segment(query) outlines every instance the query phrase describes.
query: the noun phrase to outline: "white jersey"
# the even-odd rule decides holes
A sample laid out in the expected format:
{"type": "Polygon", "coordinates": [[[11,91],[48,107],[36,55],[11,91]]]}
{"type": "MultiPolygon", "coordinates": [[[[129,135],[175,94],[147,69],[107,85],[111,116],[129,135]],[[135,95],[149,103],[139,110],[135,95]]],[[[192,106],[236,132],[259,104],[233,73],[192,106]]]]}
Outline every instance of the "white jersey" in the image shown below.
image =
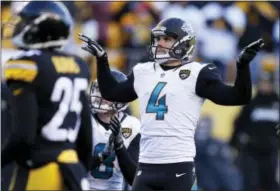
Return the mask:
{"type": "Polygon", "coordinates": [[[162,164],[167,163],[173,163],[189,161],[193,161],[196,152],[195,148],[194,135],[200,112],[204,99],[196,95],[195,88],[198,75],[201,69],[206,66],[196,62],[189,63],[175,69],[165,71],[160,67],[158,63],[148,62],[149,63],[138,64],[133,68],[134,78],[134,89],[138,96],[141,118],[141,132],[140,149],[139,162],[146,163],[162,164]]]}
{"type": "MultiPolygon", "coordinates": [[[[124,179],[119,166],[117,158],[114,153],[106,159],[100,166],[88,173],[88,179],[90,183],[90,189],[97,190],[123,190],[124,183],[124,179]]],[[[135,137],[140,133],[140,123],[138,119],[134,117],[126,115],[122,122],[122,118],[125,116],[123,113],[119,113],[119,119],[121,122],[122,133],[125,147],[127,148],[135,137]]],[[[112,133],[111,130],[107,130],[92,116],[93,138],[93,155],[102,151],[108,141],[110,134],[112,133]]]]}

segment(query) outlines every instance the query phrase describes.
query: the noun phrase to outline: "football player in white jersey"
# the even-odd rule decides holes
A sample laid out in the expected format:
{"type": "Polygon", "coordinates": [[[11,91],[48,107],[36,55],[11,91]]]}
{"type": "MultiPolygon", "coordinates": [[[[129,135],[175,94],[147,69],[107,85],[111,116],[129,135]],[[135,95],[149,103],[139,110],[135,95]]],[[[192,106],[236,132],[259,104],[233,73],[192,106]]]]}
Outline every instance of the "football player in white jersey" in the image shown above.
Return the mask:
{"type": "MultiPolygon", "coordinates": [[[[105,154],[111,150],[105,146],[106,145],[112,132],[109,127],[110,123],[112,117],[116,117],[120,121],[121,125],[121,131],[124,145],[127,149],[131,157],[137,164],[139,153],[140,129],[140,123],[138,119],[123,112],[128,107],[128,103],[114,102],[110,102],[102,98],[99,89],[97,80],[90,85],[89,96],[90,107],[92,115],[93,143],[93,158],[97,158],[95,156],[100,156],[102,163],[95,168],[90,171],[88,175],[88,179],[90,183],[90,188],[94,190],[122,190],[125,183],[116,157],[115,152],[111,152],[109,156],[105,154]],[[104,156],[104,160],[102,159],[104,156]]],[[[112,74],[119,82],[126,80],[126,76],[122,73],[116,70],[111,70],[112,74]]],[[[92,162],[96,164],[95,160],[92,162]]]]}
{"type": "MultiPolygon", "coordinates": [[[[137,163],[132,159],[124,145],[124,142],[122,136],[121,128],[121,124],[118,118],[112,118],[111,123],[112,124],[108,127],[112,130],[112,134],[110,136],[109,140],[109,144],[115,151],[117,158],[119,162],[120,168],[123,175],[129,185],[132,185],[136,174],[137,168],[137,163]]],[[[195,168],[193,168],[192,181],[192,190],[197,190],[196,177],[195,168]]],[[[140,173],[141,175],[141,170],[140,173]]]]}
{"type": "Polygon", "coordinates": [[[161,21],[151,32],[151,45],[149,49],[154,61],[136,65],[128,76],[126,81],[120,82],[116,81],[110,72],[107,54],[102,47],[96,42],[81,34],[79,38],[87,44],[81,48],[97,57],[97,75],[101,94],[106,100],[124,102],[129,102],[138,98],[140,106],[141,122],[141,131],[140,150],[138,168],[135,179],[133,182],[133,190],[191,190],[193,164],[196,148],[195,150],[194,134],[202,105],[206,98],[220,105],[240,105],[247,104],[251,97],[251,84],[249,64],[253,59],[264,44],[262,38],[244,48],[237,60],[237,75],[233,86],[226,85],[222,82],[220,73],[216,66],[212,64],[204,64],[190,60],[193,51],[195,46],[195,35],[191,26],[183,20],[176,18],[170,18],[161,21]]]}

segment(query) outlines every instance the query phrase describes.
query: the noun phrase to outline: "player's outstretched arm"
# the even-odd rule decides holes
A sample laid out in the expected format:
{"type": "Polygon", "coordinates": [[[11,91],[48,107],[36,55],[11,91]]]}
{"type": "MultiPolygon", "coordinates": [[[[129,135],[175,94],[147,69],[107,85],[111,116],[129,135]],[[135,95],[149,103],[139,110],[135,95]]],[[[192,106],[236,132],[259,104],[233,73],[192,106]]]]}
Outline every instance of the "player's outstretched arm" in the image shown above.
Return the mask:
{"type": "Polygon", "coordinates": [[[81,34],[79,34],[79,39],[86,43],[86,44],[82,49],[90,53],[97,58],[97,77],[101,94],[104,99],[111,101],[125,102],[129,102],[134,100],[138,98],[135,92],[133,84],[134,84],[134,77],[132,72],[128,77],[128,79],[122,82],[118,82],[113,76],[111,73],[110,67],[109,66],[107,53],[104,50],[97,42],[92,40],[86,36],[81,34]]]}
{"type": "Polygon", "coordinates": [[[254,58],[260,49],[263,47],[264,43],[262,39],[260,39],[252,43],[245,47],[242,52],[241,52],[237,61],[237,75],[235,81],[234,86],[228,86],[222,82],[219,70],[213,65],[209,65],[203,68],[200,72],[197,80],[196,89],[196,94],[201,97],[206,98],[212,101],[217,104],[224,105],[242,105],[246,104],[250,101],[252,93],[252,86],[250,73],[249,64],[254,58]]]}
{"type": "Polygon", "coordinates": [[[16,159],[20,157],[24,158],[25,153],[27,156],[35,140],[37,129],[37,117],[38,109],[37,105],[36,96],[32,89],[31,85],[23,82],[9,82],[8,85],[13,93],[12,100],[12,116],[15,117],[14,121],[12,133],[6,145],[4,145],[1,154],[2,155],[1,166],[3,167],[16,159]],[[28,107],[28,112],[25,111],[28,107]]]}
{"type": "Polygon", "coordinates": [[[126,181],[131,185],[133,184],[133,182],[136,172],[137,167],[137,163],[132,159],[124,145],[120,129],[121,128],[119,120],[115,117],[111,119],[111,124],[109,128],[112,130],[112,134],[110,138],[111,139],[113,139],[114,144],[114,148],[117,156],[121,171],[126,181]]]}

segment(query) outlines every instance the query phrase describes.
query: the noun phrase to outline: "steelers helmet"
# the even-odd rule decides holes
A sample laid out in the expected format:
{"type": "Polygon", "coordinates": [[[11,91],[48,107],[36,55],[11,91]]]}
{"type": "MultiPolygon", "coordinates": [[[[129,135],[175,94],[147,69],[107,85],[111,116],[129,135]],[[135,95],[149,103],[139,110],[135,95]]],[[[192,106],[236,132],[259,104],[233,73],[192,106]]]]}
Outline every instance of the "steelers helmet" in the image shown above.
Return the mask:
{"type": "Polygon", "coordinates": [[[63,46],[68,42],[68,38],[70,34],[73,27],[73,21],[71,16],[68,10],[64,4],[60,2],[50,1],[29,1],[20,10],[16,12],[17,21],[14,25],[14,30],[13,30],[11,39],[13,44],[19,48],[28,49],[59,48],[63,46]]]}

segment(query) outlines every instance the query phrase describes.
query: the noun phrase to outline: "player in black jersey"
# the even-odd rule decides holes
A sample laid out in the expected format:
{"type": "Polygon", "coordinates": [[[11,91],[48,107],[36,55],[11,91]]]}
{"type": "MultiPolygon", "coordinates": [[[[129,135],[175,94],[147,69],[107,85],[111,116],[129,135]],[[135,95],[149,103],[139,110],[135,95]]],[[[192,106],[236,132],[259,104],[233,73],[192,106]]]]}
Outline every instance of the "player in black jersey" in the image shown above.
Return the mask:
{"type": "Polygon", "coordinates": [[[78,57],[66,54],[58,50],[67,43],[73,24],[70,14],[65,6],[61,2],[45,1],[40,2],[32,1],[24,6],[17,16],[17,20],[12,37],[13,44],[22,50],[22,54],[7,61],[5,67],[4,76],[8,86],[11,90],[13,95],[12,98],[15,109],[14,114],[16,118],[15,123],[15,129],[9,141],[4,147],[2,151],[2,167],[14,161],[17,163],[16,173],[12,181],[11,190],[60,190],[64,189],[77,190],[88,189],[88,183],[86,179],[86,170],[90,169],[92,145],[90,115],[86,93],[90,74],[89,75],[88,65],[78,57]]]}

